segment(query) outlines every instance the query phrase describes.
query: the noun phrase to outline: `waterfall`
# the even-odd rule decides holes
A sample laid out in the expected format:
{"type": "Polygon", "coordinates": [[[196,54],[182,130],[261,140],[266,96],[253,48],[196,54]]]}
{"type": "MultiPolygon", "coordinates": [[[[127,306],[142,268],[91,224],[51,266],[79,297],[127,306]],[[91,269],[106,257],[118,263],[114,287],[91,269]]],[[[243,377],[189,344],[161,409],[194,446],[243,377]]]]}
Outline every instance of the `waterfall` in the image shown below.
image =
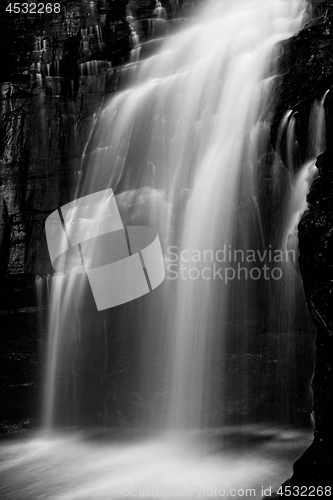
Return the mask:
{"type": "MultiPolygon", "coordinates": [[[[46,219],[46,234],[54,275],[35,278],[40,318],[44,324],[44,304],[48,302],[48,314],[42,433],[2,443],[0,497],[6,499],[118,499],[123,497],[162,498],[252,497],[258,499],[274,495],[274,487],[292,475],[292,464],[311,443],[308,420],[312,402],[306,407],[311,371],[311,355],[307,344],[296,357],[298,342],[307,342],[312,333],[297,267],[297,225],[315,169],[314,160],[325,147],[325,96],[313,103],[310,110],[307,136],[296,109],[287,111],[281,121],[274,149],[270,143],[272,95],[277,79],[276,62],[282,48],[279,43],[301,28],[305,0],[210,0],[178,34],[168,37],[155,55],[144,60],[140,44],[128,65],[110,71],[122,82],[96,115],[72,195],[46,219]]],[[[171,0],[173,13],[194,5],[171,0]]],[[[81,63],[82,74],[90,75],[91,63],[81,63]]],[[[128,5],[128,18],[134,19],[130,11],[137,2],[128,5]]]]}
{"type": "MultiPolygon", "coordinates": [[[[105,424],[111,413],[147,428],[190,429],[225,424],[228,393],[234,391],[243,399],[249,396],[248,380],[240,383],[238,374],[229,379],[226,353],[233,342],[232,322],[240,327],[237,339],[246,351],[248,347],[248,330],[260,300],[259,284],[268,278],[255,275],[259,257],[252,266],[243,257],[248,252],[275,250],[267,239],[258,190],[263,157],[268,150],[270,93],[275,81],[275,62],[279,52],[276,44],[296,32],[301,26],[305,2],[301,0],[241,0],[208,3],[185,29],[166,40],[160,52],[135,66],[129,85],[110,98],[97,118],[83,158],[74,200],[112,187],[123,226],[149,226],[156,229],[163,248],[166,278],[158,288],[140,299],[97,314],[85,276],[72,275],[66,278],[53,277],[48,334],[49,338],[44,405],[44,424],[49,429],[55,422],[75,424],[95,420],[83,402],[90,394],[89,406],[95,403],[94,391],[101,391],[98,414],[105,424]],[[126,372],[127,389],[133,396],[129,411],[125,403],[116,400],[117,390],[111,395],[112,374],[109,348],[113,341],[128,366],[116,373],[126,372]],[[96,358],[97,365],[89,372],[88,353],[96,358]]],[[[269,274],[270,286],[279,278],[269,274]]]]}

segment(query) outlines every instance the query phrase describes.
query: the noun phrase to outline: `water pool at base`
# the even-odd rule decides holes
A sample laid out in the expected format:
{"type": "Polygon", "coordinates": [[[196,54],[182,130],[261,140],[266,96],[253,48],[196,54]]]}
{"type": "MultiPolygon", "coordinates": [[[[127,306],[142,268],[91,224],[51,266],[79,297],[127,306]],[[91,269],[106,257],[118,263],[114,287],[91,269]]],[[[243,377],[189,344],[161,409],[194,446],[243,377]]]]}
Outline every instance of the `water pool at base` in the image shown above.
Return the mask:
{"type": "Polygon", "coordinates": [[[262,498],[264,494],[274,490],[292,474],[292,462],[304,451],[311,441],[311,433],[297,430],[286,430],[260,426],[236,427],[207,431],[166,434],[159,437],[138,438],[136,432],[103,430],[91,432],[76,432],[48,435],[37,434],[23,439],[2,442],[0,471],[1,477],[0,496],[2,500],[115,500],[126,498],[262,498]]]}

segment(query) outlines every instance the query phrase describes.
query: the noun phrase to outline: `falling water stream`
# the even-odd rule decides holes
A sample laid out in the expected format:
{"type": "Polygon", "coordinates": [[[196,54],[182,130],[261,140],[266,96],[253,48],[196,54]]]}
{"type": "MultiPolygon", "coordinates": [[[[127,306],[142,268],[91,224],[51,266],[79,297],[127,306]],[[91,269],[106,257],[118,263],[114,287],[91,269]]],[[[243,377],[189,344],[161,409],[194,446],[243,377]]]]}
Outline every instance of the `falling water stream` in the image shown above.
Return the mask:
{"type": "MultiPolygon", "coordinates": [[[[290,474],[290,464],[309,437],[300,431],[282,431],[268,423],[290,425],[288,402],[294,379],[270,362],[268,375],[256,373],[254,361],[261,360],[260,345],[267,347],[263,324],[275,327],[283,315],[283,333],[295,330],[296,314],[287,313],[288,303],[280,299],[285,290],[300,288],[295,267],[283,262],[275,267],[271,257],[292,247],[285,245],[303,208],[308,185],[308,170],[324,146],[318,139],[324,131],[324,100],[315,104],[311,118],[309,159],[294,171],[289,167],[288,181],[281,182],[280,170],[288,171],[278,160],[270,161],[271,192],[283,205],[283,216],[265,205],[261,181],[269,146],[270,93],[276,81],[275,62],[280,50],[276,44],[294,34],[303,24],[304,0],[235,0],[231,2],[211,0],[188,26],[165,41],[159,53],[132,67],[130,82],[107,101],[96,119],[83,156],[74,200],[112,187],[123,226],[149,226],[158,230],[167,275],[162,285],[145,296],[109,310],[97,312],[86,274],[55,274],[52,278],[49,310],[43,417],[44,434],[27,443],[8,446],[4,451],[8,462],[2,468],[17,485],[9,487],[8,478],[2,498],[47,499],[117,499],[126,496],[175,496],[209,496],[211,490],[226,491],[255,488],[255,498],[263,497],[262,487],[274,486],[290,474]],[[119,427],[119,432],[109,430],[86,436],[78,428],[119,427]],[[276,402],[271,402],[272,386],[276,388],[276,402]],[[74,428],[69,436],[59,429],[74,428]],[[269,278],[261,275],[265,263],[269,278]]],[[[281,122],[280,136],[287,134],[288,158],[295,158],[295,129],[291,110],[281,122]]]]}
{"type": "MultiPolygon", "coordinates": [[[[273,79],[274,45],[292,33],[300,26],[302,2],[213,2],[200,13],[200,21],[169,40],[157,55],[144,62],[134,75],[131,86],[111,99],[99,116],[85,153],[77,197],[111,187],[115,192],[121,216],[127,224],[156,226],[163,244],[167,277],[159,292],[158,305],[149,297],[144,305],[147,319],[143,341],[153,357],[164,358],[166,367],[164,380],[159,380],[160,389],[167,394],[165,401],[152,402],[154,408],[147,425],[171,428],[190,428],[206,427],[213,404],[217,422],[223,418],[221,377],[226,322],[232,297],[225,276],[216,273],[219,251],[234,244],[236,218],[251,206],[257,189],[256,180],[258,159],[267,146],[267,124],[263,119],[273,79]],[[157,306],[159,310],[158,316],[154,317],[157,306]]],[[[154,393],[150,377],[160,377],[149,364],[140,371],[149,392],[154,393]]],[[[250,236],[244,244],[251,245],[250,236]]]]}

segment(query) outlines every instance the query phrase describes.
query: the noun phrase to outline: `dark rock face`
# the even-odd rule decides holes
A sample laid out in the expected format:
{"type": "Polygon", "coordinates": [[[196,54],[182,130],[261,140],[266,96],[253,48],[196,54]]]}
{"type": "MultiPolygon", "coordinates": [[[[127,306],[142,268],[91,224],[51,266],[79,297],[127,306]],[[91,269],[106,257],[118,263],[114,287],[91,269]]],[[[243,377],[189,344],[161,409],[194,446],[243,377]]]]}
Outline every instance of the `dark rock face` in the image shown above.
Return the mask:
{"type": "MultiPolygon", "coordinates": [[[[333,84],[333,75],[331,62],[333,55],[333,4],[320,3],[322,9],[325,4],[324,14],[310,22],[295,36],[281,44],[283,52],[279,62],[279,73],[284,76],[277,88],[278,103],[272,129],[272,143],[275,145],[279,123],[286,112],[291,109],[299,116],[300,128],[303,124],[304,130],[299,130],[299,135],[301,153],[304,159],[306,148],[306,142],[307,137],[305,131],[308,122],[309,108],[314,99],[320,99],[333,84]]],[[[327,126],[332,127],[331,118],[329,114],[327,126]]],[[[327,98],[331,99],[329,93],[327,98]]]]}
{"type": "Polygon", "coordinates": [[[333,459],[332,455],[333,445],[332,413],[333,403],[333,281],[333,176],[332,172],[333,160],[333,152],[331,148],[317,159],[318,176],[313,183],[308,198],[309,208],[299,224],[299,241],[300,257],[299,262],[306,294],[307,303],[315,323],[317,332],[316,343],[316,360],[315,373],[312,381],[313,397],[313,410],[315,422],[314,442],[294,467],[294,475],[290,484],[323,486],[330,484],[333,467],[333,459]]]}
{"type": "MultiPolygon", "coordinates": [[[[9,66],[11,80],[1,84],[1,153],[0,174],[1,178],[0,197],[0,269],[3,275],[14,275],[24,273],[38,274],[47,269],[48,258],[41,244],[45,217],[60,204],[67,202],[76,183],[82,155],[94,117],[103,104],[106,95],[115,90],[124,83],[120,63],[127,62],[131,47],[131,36],[134,24],[140,33],[140,41],[145,41],[155,33],[143,33],[141,20],[155,20],[155,0],[129,1],[122,0],[91,2],[69,0],[65,2],[59,19],[53,16],[41,20],[38,24],[30,18],[23,26],[21,17],[9,25],[14,31],[26,35],[18,49],[15,45],[7,55],[7,59],[14,59],[19,48],[23,54],[21,59],[16,60],[16,67],[9,66]]],[[[168,15],[172,16],[172,2],[167,0],[163,4],[168,15]]]]}
{"type": "MultiPolygon", "coordinates": [[[[333,237],[333,152],[330,141],[332,132],[333,104],[331,93],[333,82],[332,53],[333,29],[333,5],[329,2],[318,2],[313,2],[316,18],[294,37],[284,43],[284,52],[280,60],[283,77],[279,89],[280,102],[276,114],[276,119],[272,134],[274,141],[277,130],[277,125],[285,112],[289,109],[298,114],[300,147],[301,156],[306,159],[306,144],[301,132],[307,128],[310,105],[314,99],[321,97],[329,89],[325,103],[327,129],[326,136],[328,150],[317,159],[318,172],[307,199],[309,207],[299,223],[299,264],[308,306],[316,327],[315,373],[312,381],[313,401],[313,414],[315,422],[314,440],[312,444],[295,464],[293,477],[285,483],[296,495],[286,495],[281,498],[298,498],[295,486],[325,486],[331,484],[333,467],[332,460],[333,440],[332,419],[333,397],[333,237]]],[[[321,495],[314,492],[316,498],[321,495]]]]}
{"type": "Polygon", "coordinates": [[[1,337],[0,362],[2,374],[0,422],[4,431],[11,429],[17,421],[27,423],[27,419],[36,416],[40,390],[41,371],[40,344],[45,337],[46,320],[45,311],[38,309],[34,283],[36,275],[53,272],[49,259],[44,232],[45,218],[57,207],[71,200],[80,170],[83,151],[95,117],[108,95],[124,83],[121,65],[129,61],[133,44],[133,31],[136,27],[141,43],[158,34],[162,36],[172,29],[173,18],[183,17],[186,7],[185,2],[179,2],[179,10],[174,8],[175,3],[168,0],[162,2],[166,15],[159,32],[152,30],[156,19],[155,0],[98,0],[90,3],[85,0],[63,0],[60,15],[27,16],[5,13],[6,2],[2,2],[0,20],[1,66],[0,191],[0,309],[1,337]]]}

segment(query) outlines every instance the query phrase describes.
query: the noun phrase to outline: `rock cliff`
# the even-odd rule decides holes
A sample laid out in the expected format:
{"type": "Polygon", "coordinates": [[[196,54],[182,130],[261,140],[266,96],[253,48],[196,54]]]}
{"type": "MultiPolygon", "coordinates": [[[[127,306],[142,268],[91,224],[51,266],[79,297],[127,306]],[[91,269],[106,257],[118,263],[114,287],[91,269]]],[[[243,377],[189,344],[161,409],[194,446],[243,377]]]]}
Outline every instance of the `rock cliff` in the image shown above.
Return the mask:
{"type": "MultiPolygon", "coordinates": [[[[315,360],[315,372],[312,380],[314,429],[314,438],[312,444],[294,465],[294,474],[284,485],[292,488],[282,498],[298,498],[297,487],[320,487],[331,484],[333,439],[332,426],[333,391],[333,285],[333,214],[332,210],[333,190],[333,180],[332,173],[333,157],[332,142],[333,98],[332,94],[333,76],[332,58],[333,50],[333,2],[311,1],[312,19],[300,32],[283,44],[283,54],[280,59],[280,70],[283,77],[277,90],[278,102],[275,124],[272,131],[272,142],[276,141],[278,124],[286,111],[291,109],[297,118],[298,126],[297,136],[301,159],[306,160],[307,155],[306,130],[308,126],[311,105],[314,100],[322,98],[327,91],[325,102],[326,132],[326,140],[327,150],[317,158],[316,166],[318,170],[307,198],[308,207],[299,224],[299,264],[308,306],[316,327],[315,360]]],[[[316,498],[320,496],[320,491],[311,492],[316,498]]]]}

